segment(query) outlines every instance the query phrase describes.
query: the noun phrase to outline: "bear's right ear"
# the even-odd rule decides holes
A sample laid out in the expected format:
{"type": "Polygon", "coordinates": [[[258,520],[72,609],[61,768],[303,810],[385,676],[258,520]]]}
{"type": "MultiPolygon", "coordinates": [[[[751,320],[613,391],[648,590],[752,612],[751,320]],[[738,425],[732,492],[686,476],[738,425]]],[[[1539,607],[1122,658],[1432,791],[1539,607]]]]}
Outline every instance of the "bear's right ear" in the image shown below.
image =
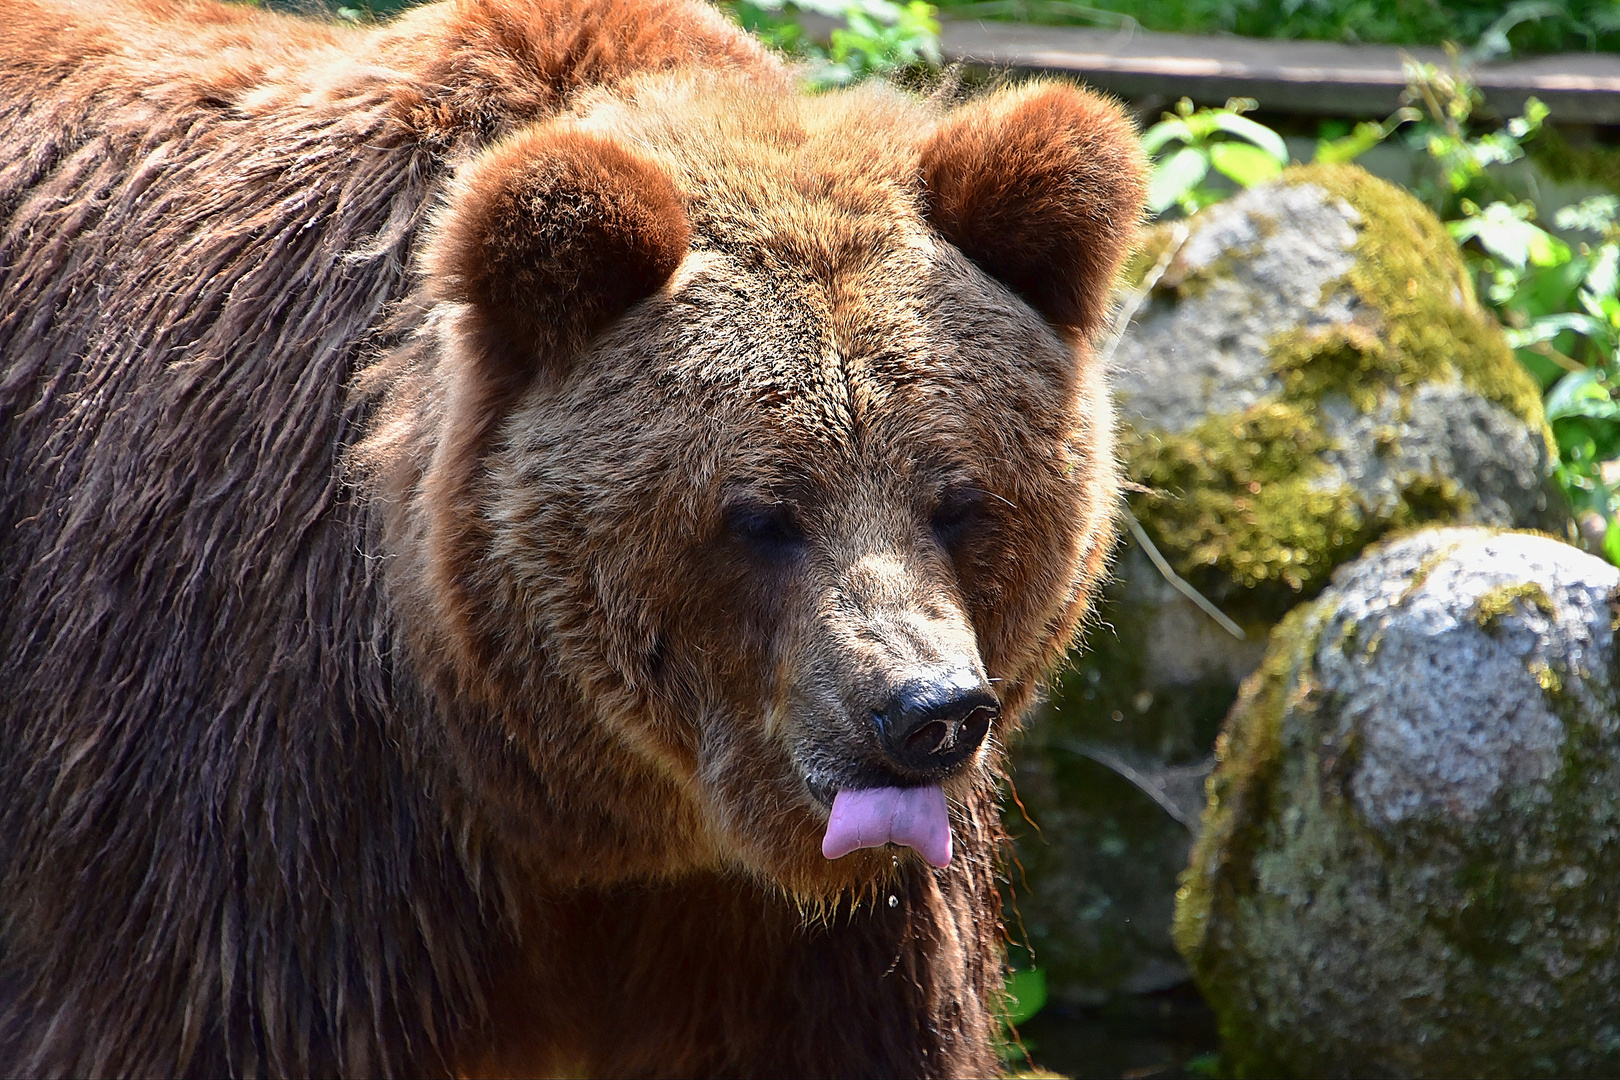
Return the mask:
{"type": "Polygon", "coordinates": [[[489,150],[460,172],[447,210],[426,253],[426,266],[435,298],[468,304],[472,317],[467,327],[478,341],[481,362],[495,365],[497,380],[523,379],[548,360],[568,357],[633,304],[656,292],[674,273],[687,252],[690,234],[681,197],[666,174],[656,165],[614,141],[564,124],[533,127],[489,150]]]}
{"type": "Polygon", "coordinates": [[[984,270],[1013,289],[1053,323],[1088,336],[1100,325],[1116,272],[1135,241],[1146,192],[1144,163],[1134,127],[1115,103],[1062,83],[1036,83],[969,103],[947,115],[920,149],[919,164],[928,218],[937,230],[984,270]]]}
{"type": "Polygon", "coordinates": [[[652,162],[612,140],[562,123],[533,127],[493,147],[463,169],[423,257],[433,298],[467,306],[456,332],[469,349],[458,358],[433,459],[424,478],[429,580],[458,667],[470,687],[491,666],[486,643],[478,631],[480,604],[470,582],[488,544],[485,516],[480,512],[479,463],[508,409],[543,370],[572,362],[597,332],[666,283],[685,257],[691,237],[681,198],[668,176],[652,162]]]}

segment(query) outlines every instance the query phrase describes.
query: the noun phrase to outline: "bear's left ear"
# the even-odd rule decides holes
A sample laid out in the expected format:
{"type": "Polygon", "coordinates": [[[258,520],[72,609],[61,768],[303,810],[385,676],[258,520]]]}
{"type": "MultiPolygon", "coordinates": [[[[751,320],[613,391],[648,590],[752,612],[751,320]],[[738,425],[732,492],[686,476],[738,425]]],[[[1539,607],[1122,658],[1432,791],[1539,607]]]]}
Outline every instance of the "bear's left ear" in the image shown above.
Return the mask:
{"type": "Polygon", "coordinates": [[[535,364],[569,357],[631,305],[657,291],[675,271],[687,252],[690,235],[681,197],[660,167],[611,139],[561,124],[533,127],[491,149],[462,170],[425,259],[435,297],[465,303],[472,309],[471,331],[481,339],[483,362],[510,369],[489,374],[520,379],[532,374],[535,364]]]}
{"type": "Polygon", "coordinates": [[[669,177],[651,161],[610,139],[559,122],[530,128],[483,153],[459,172],[447,206],[423,255],[431,297],[467,306],[455,330],[469,349],[457,355],[437,446],[424,480],[429,581],[458,668],[472,687],[491,666],[488,642],[478,635],[480,604],[469,583],[490,542],[478,490],[479,463],[508,409],[539,373],[573,362],[591,338],[633,305],[661,289],[686,256],[690,234],[682,200],[669,177]]]}
{"type": "Polygon", "coordinates": [[[1053,323],[1089,336],[1100,325],[1116,272],[1135,240],[1145,197],[1145,169],[1134,126],[1114,103],[1062,83],[1037,83],[964,105],[943,119],[921,149],[919,161],[929,219],[939,232],[988,273],[1018,292],[1053,323]]]}

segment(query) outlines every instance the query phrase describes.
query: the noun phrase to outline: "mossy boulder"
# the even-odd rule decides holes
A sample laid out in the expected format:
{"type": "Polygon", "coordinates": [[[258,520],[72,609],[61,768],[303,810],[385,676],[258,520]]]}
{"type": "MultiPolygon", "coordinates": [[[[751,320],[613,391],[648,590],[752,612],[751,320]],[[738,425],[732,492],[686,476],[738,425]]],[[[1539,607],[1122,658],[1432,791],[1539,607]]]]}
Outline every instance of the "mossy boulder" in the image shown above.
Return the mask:
{"type": "Polygon", "coordinates": [[[1273,617],[1324,585],[1333,568],[1390,530],[1436,521],[1563,528],[1566,519],[1548,482],[1552,452],[1536,383],[1514,358],[1494,320],[1479,304],[1462,257],[1440,221],[1407,193],[1352,166],[1312,166],[1218,204],[1181,226],[1162,226],[1137,260],[1139,269],[1187,230],[1135,326],[1116,351],[1114,387],[1122,414],[1129,476],[1142,488],[1131,499],[1132,509],[1178,571],[1213,598],[1273,617]]]}
{"type": "Polygon", "coordinates": [[[1408,193],[1348,166],[1303,168],[1152,233],[1134,265],[1137,278],[1162,270],[1112,361],[1132,513],[1173,569],[1247,632],[1239,641],[1170,584],[1135,542],[1127,543],[1086,644],[1053,687],[1050,709],[1015,756],[1017,791],[1042,833],[1010,814],[1029,888],[1018,890],[1018,914],[1056,996],[1090,1002],[1117,991],[1151,989],[1185,976],[1168,935],[1175,876],[1184,865],[1192,833],[1175,818],[1195,819],[1201,805],[1199,771],[1240,683],[1259,663],[1268,631],[1289,608],[1319,592],[1334,569],[1389,532],[1433,523],[1567,529],[1569,516],[1549,478],[1553,456],[1536,385],[1513,357],[1492,317],[1479,305],[1459,252],[1440,222],[1408,193]]]}
{"type": "Polygon", "coordinates": [[[1332,587],[1279,624],[1262,667],[1247,683],[1222,732],[1202,830],[1178,897],[1175,937],[1220,1020],[1228,1068],[1237,1076],[1611,1076],[1620,1071],[1620,920],[1620,655],[1616,648],[1620,571],[1546,535],[1476,529],[1433,529],[1390,541],[1337,573],[1332,587]]]}

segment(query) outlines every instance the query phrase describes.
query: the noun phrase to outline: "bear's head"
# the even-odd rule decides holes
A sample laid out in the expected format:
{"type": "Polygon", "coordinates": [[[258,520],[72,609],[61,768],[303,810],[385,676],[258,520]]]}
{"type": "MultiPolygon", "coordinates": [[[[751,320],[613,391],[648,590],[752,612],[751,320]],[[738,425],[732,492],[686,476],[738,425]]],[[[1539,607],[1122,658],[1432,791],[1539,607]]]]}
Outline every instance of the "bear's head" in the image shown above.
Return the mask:
{"type": "Polygon", "coordinates": [[[808,98],[740,80],[688,74],[651,77],[582,98],[570,112],[509,137],[461,167],[424,254],[424,320],[367,451],[395,475],[395,583],[418,665],[430,670],[468,786],[487,789],[513,832],[564,815],[609,864],[666,874],[697,865],[738,868],[811,896],[870,880],[899,854],[861,848],[893,838],[937,864],[949,859],[947,821],[982,812],[999,771],[1002,739],[1071,638],[1105,562],[1117,497],[1108,400],[1088,347],[1141,214],[1142,169],[1132,128],[1113,105],[1062,84],[1030,84],[946,111],[879,88],[808,98]]]}

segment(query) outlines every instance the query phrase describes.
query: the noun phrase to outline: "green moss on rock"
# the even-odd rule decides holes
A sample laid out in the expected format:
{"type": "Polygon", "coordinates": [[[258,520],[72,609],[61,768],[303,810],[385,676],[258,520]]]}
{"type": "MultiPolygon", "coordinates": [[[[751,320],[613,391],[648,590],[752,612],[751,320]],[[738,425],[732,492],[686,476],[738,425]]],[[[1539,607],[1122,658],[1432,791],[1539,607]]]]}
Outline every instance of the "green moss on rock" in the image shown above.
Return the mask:
{"type": "Polygon", "coordinates": [[[1484,594],[1475,602],[1474,613],[1476,621],[1480,627],[1488,632],[1494,632],[1500,628],[1503,620],[1526,606],[1533,607],[1549,618],[1557,617],[1555,607],[1543,588],[1535,582],[1520,582],[1499,587],[1484,594]]]}
{"type": "Polygon", "coordinates": [[[1280,581],[1296,592],[1324,577],[1339,561],[1365,544],[1364,521],[1353,492],[1341,487],[1322,487],[1316,482],[1324,470],[1318,456],[1331,445],[1311,412],[1290,402],[1274,401],[1256,407],[1237,417],[1214,416],[1179,436],[1142,436],[1128,429],[1122,440],[1132,479],[1148,489],[1133,499],[1133,510],[1152,527],[1157,543],[1175,554],[1184,576],[1213,568],[1245,588],[1280,581]]]}
{"type": "Polygon", "coordinates": [[[1609,615],[1614,569],[1544,537],[1476,529],[1422,533],[1388,543],[1349,569],[1321,599],[1288,615],[1229,718],[1200,836],[1178,894],[1175,937],[1221,1025],[1224,1068],[1234,1076],[1325,1075],[1603,1076],[1620,1067],[1620,1023],[1609,992],[1620,971],[1611,903],[1620,873],[1620,763],[1614,721],[1620,662],[1609,615]]]}
{"type": "MultiPolygon", "coordinates": [[[[1395,503],[1373,510],[1359,492],[1334,476],[1322,456],[1336,447],[1324,425],[1323,402],[1344,398],[1362,415],[1371,414],[1393,395],[1403,416],[1414,391],[1430,383],[1461,383],[1546,437],[1538,387],[1512,355],[1495,323],[1479,305],[1460,253],[1440,222],[1409,194],[1352,166],[1315,166],[1290,170],[1282,183],[1313,186],[1350,206],[1360,218],[1350,272],[1323,293],[1346,289],[1352,296],[1353,320],[1280,331],[1269,343],[1267,359],[1282,388],[1238,415],[1212,415],[1190,430],[1170,433],[1142,421],[1127,423],[1122,444],[1130,478],[1142,488],[1131,499],[1132,509],[1181,573],[1218,596],[1280,584],[1293,596],[1315,593],[1334,567],[1389,531],[1421,524],[1466,520],[1474,501],[1450,476],[1410,477],[1395,503]]],[[[1179,302],[1192,302],[1229,268],[1237,251],[1191,273],[1166,275],[1179,302]]],[[[1161,256],[1170,234],[1163,226],[1151,236],[1140,272],[1161,256]]],[[[1392,450],[1400,435],[1388,424],[1380,436],[1392,450]]]]}
{"type": "MultiPolygon", "coordinates": [[[[1536,429],[1544,424],[1539,386],[1512,354],[1495,321],[1479,304],[1462,254],[1438,218],[1410,194],[1353,166],[1318,164],[1287,173],[1288,184],[1312,184],[1347,202],[1363,218],[1354,250],[1355,263],[1345,282],[1378,319],[1375,329],[1381,347],[1360,353],[1368,362],[1351,374],[1401,393],[1426,382],[1456,378],[1536,429]]],[[[1330,357],[1343,356],[1343,349],[1333,348],[1330,357]]]]}
{"type": "Polygon", "coordinates": [[[1293,682],[1319,644],[1323,621],[1310,607],[1300,607],[1289,613],[1272,631],[1266,657],[1260,668],[1243,683],[1232,714],[1245,716],[1245,724],[1225,726],[1216,743],[1216,768],[1207,782],[1208,799],[1199,835],[1178,887],[1173,936],[1177,949],[1196,966],[1205,958],[1205,933],[1217,904],[1228,904],[1253,883],[1248,864],[1254,853],[1249,839],[1266,816],[1268,795],[1282,754],[1281,723],[1290,702],[1293,682]]]}
{"type": "Polygon", "coordinates": [[[1120,285],[1127,289],[1138,288],[1158,263],[1184,227],[1174,223],[1162,223],[1146,231],[1135,250],[1128,259],[1121,272],[1120,285]]]}

